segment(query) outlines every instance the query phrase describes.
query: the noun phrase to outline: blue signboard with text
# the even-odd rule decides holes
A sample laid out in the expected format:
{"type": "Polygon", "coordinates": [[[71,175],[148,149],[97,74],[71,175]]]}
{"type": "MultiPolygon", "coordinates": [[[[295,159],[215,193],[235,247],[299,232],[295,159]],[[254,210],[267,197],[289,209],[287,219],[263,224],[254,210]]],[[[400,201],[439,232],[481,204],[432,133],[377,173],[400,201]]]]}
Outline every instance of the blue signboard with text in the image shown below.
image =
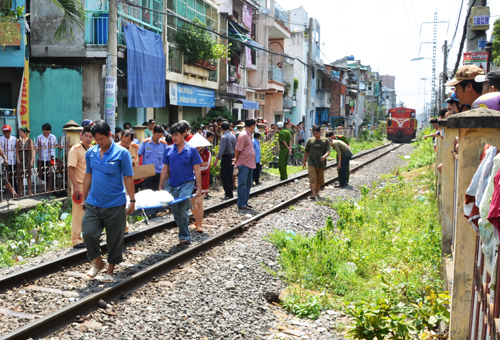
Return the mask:
{"type": "Polygon", "coordinates": [[[203,88],[195,86],[187,85],[174,82],[170,82],[170,105],[184,106],[197,107],[215,107],[215,91],[211,89],[203,88]]]}

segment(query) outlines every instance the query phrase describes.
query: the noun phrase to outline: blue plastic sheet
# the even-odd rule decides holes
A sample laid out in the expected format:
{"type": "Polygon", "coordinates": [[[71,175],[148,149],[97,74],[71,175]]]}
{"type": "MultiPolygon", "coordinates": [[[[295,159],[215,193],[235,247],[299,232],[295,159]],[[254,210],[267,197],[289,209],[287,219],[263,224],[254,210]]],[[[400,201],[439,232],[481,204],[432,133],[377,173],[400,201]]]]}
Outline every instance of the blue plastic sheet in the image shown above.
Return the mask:
{"type": "Polygon", "coordinates": [[[260,106],[258,102],[251,101],[242,99],[239,99],[242,101],[243,105],[243,109],[252,109],[259,110],[260,108],[260,106]]]}
{"type": "Polygon", "coordinates": [[[127,23],[124,27],[127,49],[127,71],[128,93],[128,107],[144,108],[151,107],[166,107],[166,94],[165,73],[166,61],[163,48],[162,40],[160,35],[132,24],[127,23]]]}

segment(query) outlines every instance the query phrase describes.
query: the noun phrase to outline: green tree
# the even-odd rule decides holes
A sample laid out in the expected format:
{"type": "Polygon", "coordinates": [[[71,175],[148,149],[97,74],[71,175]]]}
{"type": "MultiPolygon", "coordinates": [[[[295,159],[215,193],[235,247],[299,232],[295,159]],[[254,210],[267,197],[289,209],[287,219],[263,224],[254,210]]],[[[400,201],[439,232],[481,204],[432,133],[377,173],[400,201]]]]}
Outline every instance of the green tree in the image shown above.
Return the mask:
{"type": "Polygon", "coordinates": [[[497,19],[494,23],[493,34],[492,32],[493,40],[493,47],[492,52],[493,62],[496,66],[500,66],[500,19],[497,19]]]}

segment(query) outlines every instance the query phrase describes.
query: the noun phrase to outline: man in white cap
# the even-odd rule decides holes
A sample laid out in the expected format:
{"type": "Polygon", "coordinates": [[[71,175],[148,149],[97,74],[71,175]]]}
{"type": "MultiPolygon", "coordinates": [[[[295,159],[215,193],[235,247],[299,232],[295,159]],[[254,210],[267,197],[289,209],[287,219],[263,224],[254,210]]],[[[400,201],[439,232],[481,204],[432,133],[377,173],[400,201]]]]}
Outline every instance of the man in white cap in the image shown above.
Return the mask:
{"type": "Polygon", "coordinates": [[[283,122],[277,122],[277,126],[279,133],[278,132],[279,154],[279,158],[278,162],[280,175],[280,180],[284,180],[288,179],[287,168],[288,156],[291,155],[292,150],[291,145],[291,136],[290,132],[286,129],[285,130],[283,122]]]}
{"type": "Polygon", "coordinates": [[[475,77],[475,81],[479,83],[482,83],[483,91],[482,89],[482,94],[484,94],[492,92],[500,92],[500,67],[498,67],[488,73],[489,74],[483,75],[479,75],[475,77]]]}

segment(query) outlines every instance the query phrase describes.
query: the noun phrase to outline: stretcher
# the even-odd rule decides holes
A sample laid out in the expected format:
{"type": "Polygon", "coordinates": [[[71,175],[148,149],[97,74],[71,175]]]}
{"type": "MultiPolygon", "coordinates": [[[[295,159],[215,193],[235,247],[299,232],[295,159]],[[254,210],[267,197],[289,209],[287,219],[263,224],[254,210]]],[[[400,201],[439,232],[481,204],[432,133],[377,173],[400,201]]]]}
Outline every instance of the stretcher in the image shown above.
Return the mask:
{"type": "Polygon", "coordinates": [[[188,196],[175,199],[172,201],[168,203],[155,205],[153,206],[149,206],[143,207],[137,206],[135,210],[130,216],[140,216],[144,217],[146,225],[149,221],[148,216],[150,216],[166,210],[170,207],[179,203],[190,199],[196,196],[196,194],[193,194],[188,196]]]}

